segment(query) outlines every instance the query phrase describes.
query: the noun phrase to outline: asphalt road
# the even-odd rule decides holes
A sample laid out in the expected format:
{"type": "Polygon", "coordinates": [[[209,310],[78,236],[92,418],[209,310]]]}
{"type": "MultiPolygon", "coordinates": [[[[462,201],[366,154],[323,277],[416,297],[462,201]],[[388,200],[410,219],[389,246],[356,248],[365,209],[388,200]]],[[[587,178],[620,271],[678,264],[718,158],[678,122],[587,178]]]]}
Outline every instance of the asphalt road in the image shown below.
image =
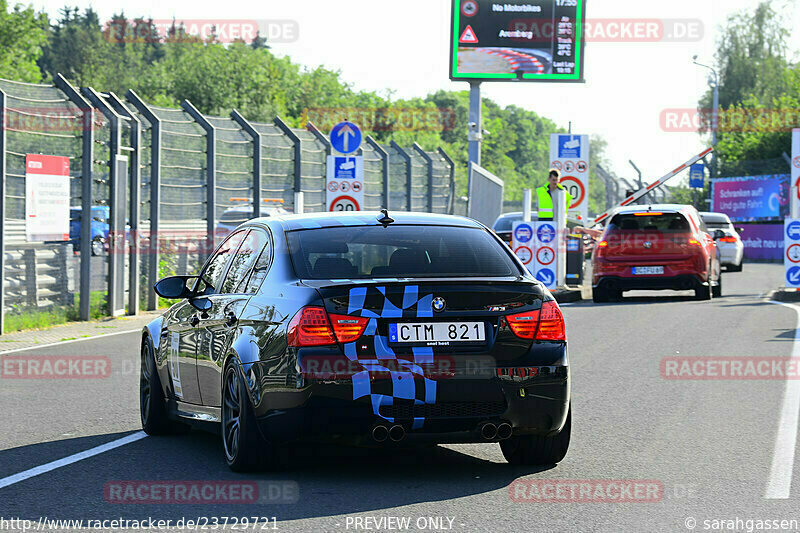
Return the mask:
{"type": "MultiPolygon", "coordinates": [[[[795,349],[798,319],[795,309],[767,302],[764,296],[782,280],[782,267],[775,265],[746,265],[745,272],[724,274],[724,297],[710,302],[693,302],[687,293],[640,293],[615,304],[597,305],[587,302],[565,307],[573,378],[573,430],[571,450],[560,466],[541,469],[508,466],[495,444],[439,446],[424,452],[369,452],[347,449],[297,450],[297,468],[291,472],[242,476],[227,471],[218,438],[201,432],[165,438],[146,438],[0,488],[0,518],[47,519],[172,519],[207,517],[274,516],[281,531],[347,531],[388,530],[392,522],[355,522],[355,518],[411,518],[410,530],[418,530],[418,518],[445,517],[440,527],[425,530],[558,532],[689,531],[694,518],[696,531],[747,531],[747,520],[800,520],[800,481],[796,480],[779,499],[766,498],[769,482],[797,472],[794,448],[796,406],[783,411],[784,392],[795,380],[664,380],[659,366],[666,357],[790,357],[795,349]],[[103,492],[107,483],[128,480],[290,481],[299,492],[294,504],[110,504],[103,492]],[[508,486],[519,480],[648,480],[663,488],[659,497],[631,502],[566,502],[512,501],[508,486]],[[742,521],[735,530],[707,520],[738,520],[742,521]],[[780,450],[777,474],[771,471],[776,446],[780,450]]],[[[13,355],[93,355],[109,357],[113,370],[108,378],[92,380],[36,380],[0,379],[0,400],[5,431],[0,432],[0,487],[7,477],[138,432],[138,335],[126,335],[37,349],[13,355]]]]}

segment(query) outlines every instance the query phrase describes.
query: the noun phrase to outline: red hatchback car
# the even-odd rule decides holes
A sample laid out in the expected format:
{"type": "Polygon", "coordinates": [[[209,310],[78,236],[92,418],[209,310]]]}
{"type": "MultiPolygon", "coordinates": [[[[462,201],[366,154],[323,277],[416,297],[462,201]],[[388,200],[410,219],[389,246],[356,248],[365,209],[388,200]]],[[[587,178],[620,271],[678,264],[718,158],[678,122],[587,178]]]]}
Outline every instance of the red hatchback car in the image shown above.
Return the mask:
{"type": "Polygon", "coordinates": [[[638,205],[621,208],[612,216],[604,233],[593,254],[593,301],[606,302],[612,299],[621,298],[624,291],[669,289],[674,290],[694,290],[697,299],[706,300],[721,296],[721,272],[719,254],[716,244],[695,208],[684,205],[638,205]]]}

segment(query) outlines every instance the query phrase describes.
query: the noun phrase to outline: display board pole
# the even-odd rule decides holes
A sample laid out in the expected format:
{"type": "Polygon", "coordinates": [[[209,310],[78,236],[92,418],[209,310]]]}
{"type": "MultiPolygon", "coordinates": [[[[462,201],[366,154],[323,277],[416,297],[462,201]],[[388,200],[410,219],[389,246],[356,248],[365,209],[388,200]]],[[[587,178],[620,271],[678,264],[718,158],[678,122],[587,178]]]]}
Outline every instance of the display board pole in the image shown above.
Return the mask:
{"type": "Polygon", "coordinates": [[[557,189],[553,195],[553,211],[556,234],[556,255],[557,253],[556,284],[557,287],[562,287],[566,285],[566,237],[567,231],[565,202],[566,204],[566,192],[562,189],[557,189]]]}
{"type": "Polygon", "coordinates": [[[532,193],[531,189],[524,189],[523,194],[523,221],[530,222],[532,218],[532,211],[531,207],[532,197],[532,193]]]}
{"type": "Polygon", "coordinates": [[[468,136],[468,148],[469,162],[481,165],[482,122],[482,109],[481,86],[481,82],[470,82],[470,96],[469,113],[468,136]]]}

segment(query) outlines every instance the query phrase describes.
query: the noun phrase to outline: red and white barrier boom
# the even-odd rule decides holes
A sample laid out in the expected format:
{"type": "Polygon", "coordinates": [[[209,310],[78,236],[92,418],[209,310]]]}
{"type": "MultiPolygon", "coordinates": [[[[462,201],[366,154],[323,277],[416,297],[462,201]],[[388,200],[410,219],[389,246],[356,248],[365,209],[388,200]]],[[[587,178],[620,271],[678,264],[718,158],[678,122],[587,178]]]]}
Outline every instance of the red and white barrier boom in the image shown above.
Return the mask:
{"type": "Polygon", "coordinates": [[[618,204],[595,218],[594,223],[597,224],[602,223],[610,214],[613,211],[619,207],[624,207],[638,200],[653,190],[663,185],[669,180],[708,155],[713,152],[713,147],[709,147],[708,149],[693,157],[688,161],[651,184],[645,188],[641,189],[618,204]]]}

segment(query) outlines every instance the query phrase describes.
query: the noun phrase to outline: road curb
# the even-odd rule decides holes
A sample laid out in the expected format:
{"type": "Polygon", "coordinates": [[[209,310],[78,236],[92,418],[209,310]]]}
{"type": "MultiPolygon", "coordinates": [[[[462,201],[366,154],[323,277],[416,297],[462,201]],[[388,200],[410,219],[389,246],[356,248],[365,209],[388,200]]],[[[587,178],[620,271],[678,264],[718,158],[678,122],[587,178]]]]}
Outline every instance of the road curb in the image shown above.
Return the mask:
{"type": "Polygon", "coordinates": [[[767,293],[767,299],[782,302],[795,303],[800,302],[800,291],[789,289],[779,288],[767,293]]]}

